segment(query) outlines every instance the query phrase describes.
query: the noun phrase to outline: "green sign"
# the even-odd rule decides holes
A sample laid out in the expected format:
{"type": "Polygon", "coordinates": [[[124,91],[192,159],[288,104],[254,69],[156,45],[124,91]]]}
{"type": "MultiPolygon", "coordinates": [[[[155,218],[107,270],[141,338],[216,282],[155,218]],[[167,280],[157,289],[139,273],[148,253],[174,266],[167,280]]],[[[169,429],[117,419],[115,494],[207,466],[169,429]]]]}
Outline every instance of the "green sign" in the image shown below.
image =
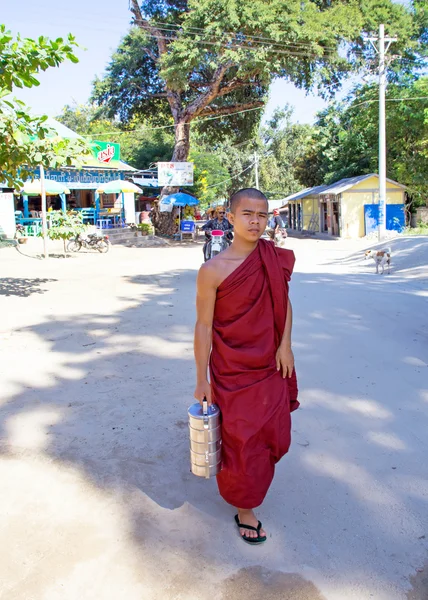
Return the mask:
{"type": "Polygon", "coordinates": [[[110,163],[111,160],[120,160],[120,144],[110,142],[100,141],[93,141],[91,144],[95,158],[100,162],[106,164],[110,163]]]}

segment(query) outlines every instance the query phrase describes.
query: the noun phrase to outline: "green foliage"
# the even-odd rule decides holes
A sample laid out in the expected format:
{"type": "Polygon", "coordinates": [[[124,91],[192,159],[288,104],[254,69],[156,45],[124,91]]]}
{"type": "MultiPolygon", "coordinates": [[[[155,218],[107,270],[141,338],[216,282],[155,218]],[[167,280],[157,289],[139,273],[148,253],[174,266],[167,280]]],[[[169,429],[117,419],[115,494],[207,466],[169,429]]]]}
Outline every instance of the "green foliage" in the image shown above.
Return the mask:
{"type": "Polygon", "coordinates": [[[255,178],[254,154],[256,150],[259,158],[259,186],[270,199],[279,199],[300,189],[301,184],[297,176],[297,167],[305,154],[311,139],[312,130],[310,126],[291,123],[292,111],[287,107],[282,110],[277,110],[267,124],[259,130],[249,142],[235,144],[231,137],[225,136],[222,140],[212,144],[210,135],[194,133],[191,139],[191,148],[190,158],[195,164],[195,185],[193,189],[199,199],[203,200],[203,206],[227,198],[234,192],[241,188],[255,186],[255,178]]]}
{"type": "Polygon", "coordinates": [[[259,166],[259,174],[260,188],[272,199],[279,199],[295,192],[302,188],[298,179],[296,167],[304,155],[312,133],[312,128],[307,125],[292,124],[292,110],[289,106],[282,110],[277,110],[265,127],[261,129],[260,140],[263,146],[257,151],[260,157],[259,166]]]}
{"type": "Polygon", "coordinates": [[[0,179],[12,187],[21,187],[23,181],[32,175],[32,171],[40,164],[52,168],[72,164],[78,157],[91,151],[80,139],[62,140],[46,125],[47,116],[33,117],[24,103],[10,96],[14,88],[32,87],[39,85],[37,74],[66,60],[74,62],[78,60],[73,51],[76,43],[71,33],[65,42],[62,38],[51,40],[42,36],[35,40],[13,36],[4,25],[0,25],[0,55],[2,59],[0,71],[0,179]]]}
{"type": "Polygon", "coordinates": [[[137,225],[138,230],[143,234],[141,235],[153,235],[154,233],[154,229],[152,225],[148,223],[141,223],[137,225]]]}
{"type": "Polygon", "coordinates": [[[83,216],[81,213],[77,213],[70,211],[51,211],[49,214],[50,225],[47,231],[47,237],[53,240],[59,240],[57,239],[68,240],[85,231],[87,227],[83,222],[83,216]]]}
{"type": "MultiPolygon", "coordinates": [[[[370,173],[378,171],[378,96],[377,83],[356,88],[343,103],[333,105],[319,114],[309,146],[300,163],[298,171],[299,178],[302,184],[309,186],[332,182],[341,178],[370,173]]],[[[414,206],[423,205],[428,197],[428,98],[428,77],[422,77],[418,80],[405,80],[399,84],[390,84],[387,89],[386,116],[387,160],[387,176],[405,185],[414,206]]]]}
{"type": "Polygon", "coordinates": [[[81,135],[93,135],[96,140],[96,134],[104,133],[112,131],[117,132],[121,131],[119,125],[107,117],[101,109],[91,104],[79,104],[75,103],[71,105],[64,106],[61,114],[56,117],[57,120],[75,132],[81,135]]]}
{"type": "Polygon", "coordinates": [[[194,162],[194,185],[191,190],[201,202],[201,208],[204,209],[215,202],[220,198],[226,197],[229,184],[229,172],[223,164],[220,156],[214,151],[203,148],[201,149],[192,149],[190,153],[189,160],[194,162]]]}
{"type": "MultiPolygon", "coordinates": [[[[94,81],[93,99],[107,110],[111,118],[118,116],[123,123],[130,123],[136,118],[158,123],[199,122],[198,132],[211,136],[212,143],[227,135],[235,142],[247,139],[259,122],[260,113],[256,111],[235,115],[229,114],[243,108],[263,106],[271,82],[276,78],[285,78],[306,90],[318,88],[325,96],[335,92],[350,72],[360,69],[375,58],[374,50],[365,42],[365,34],[377,32],[379,22],[388,23],[388,34],[398,36],[395,52],[402,54],[407,61],[396,62],[395,71],[413,68],[413,60],[420,55],[420,41],[423,31],[422,18],[416,18],[416,12],[390,0],[367,0],[352,3],[347,0],[309,1],[258,0],[238,3],[227,0],[144,0],[140,9],[136,0],[130,0],[136,23],[114,54],[103,79],[94,81]],[[221,121],[202,119],[221,114],[221,121]]],[[[186,160],[189,145],[184,140],[182,152],[177,152],[178,140],[175,151],[180,160],[186,160]]]]}
{"type": "Polygon", "coordinates": [[[428,224],[424,224],[420,222],[417,227],[406,227],[403,232],[406,235],[420,235],[427,236],[428,234],[428,224]]]}
{"type": "Polygon", "coordinates": [[[123,151],[123,158],[133,166],[139,169],[146,169],[154,165],[158,162],[165,162],[170,160],[174,146],[174,136],[172,132],[163,130],[151,130],[144,126],[140,126],[133,132],[125,135],[121,135],[118,140],[121,144],[121,151],[123,151]]]}
{"type": "Polygon", "coordinates": [[[68,105],[64,107],[62,113],[56,119],[81,135],[87,136],[89,140],[106,140],[119,142],[121,146],[121,156],[123,160],[138,169],[147,169],[151,165],[160,161],[166,161],[170,160],[174,145],[174,137],[172,130],[158,129],[153,129],[147,124],[134,119],[128,127],[108,117],[105,111],[94,105],[87,105],[68,105]]]}

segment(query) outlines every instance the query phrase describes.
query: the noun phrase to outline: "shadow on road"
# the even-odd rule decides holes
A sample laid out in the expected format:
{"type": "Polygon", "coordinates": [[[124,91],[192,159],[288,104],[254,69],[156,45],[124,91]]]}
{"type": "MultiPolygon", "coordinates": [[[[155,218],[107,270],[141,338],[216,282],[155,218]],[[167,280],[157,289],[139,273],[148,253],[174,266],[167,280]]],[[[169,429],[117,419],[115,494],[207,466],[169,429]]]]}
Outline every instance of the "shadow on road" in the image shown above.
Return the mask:
{"type": "Polygon", "coordinates": [[[43,284],[58,281],[55,279],[44,279],[36,278],[32,279],[26,278],[12,278],[0,278],[0,295],[9,296],[27,297],[33,294],[42,294],[48,291],[42,288],[43,284]]]}
{"type": "MultiPolygon", "coordinates": [[[[426,548],[421,517],[427,510],[422,460],[428,422],[428,394],[423,353],[426,332],[399,319],[402,312],[421,314],[423,299],[405,293],[387,297],[376,284],[366,295],[352,294],[353,287],[367,284],[358,276],[296,273],[292,285],[295,319],[294,339],[302,406],[294,418],[294,442],[290,456],[283,459],[265,507],[279,560],[287,564],[306,564],[344,582],[353,582],[355,557],[366,556],[358,571],[388,582],[389,572],[382,571],[386,552],[394,563],[405,559],[409,545],[409,535],[422,553],[426,548]],[[409,335],[397,334],[405,326],[409,335]]],[[[198,479],[189,472],[187,408],[192,402],[194,379],[192,347],[194,312],[192,294],[196,274],[195,270],[177,270],[169,273],[124,277],[121,283],[133,286],[133,306],[111,313],[88,314],[66,319],[55,317],[24,329],[49,345],[48,385],[23,389],[0,408],[0,434],[2,454],[12,456],[18,451],[37,452],[62,465],[79,469],[92,485],[107,492],[123,494],[131,536],[141,551],[150,551],[155,571],[160,552],[185,554],[186,562],[198,564],[205,553],[212,566],[222,564],[220,536],[232,530],[232,512],[217,495],[215,481],[198,479]],[[42,410],[57,416],[49,421],[34,420],[40,446],[17,448],[10,431],[42,410]],[[181,530],[171,534],[175,509],[188,516],[188,506],[197,509],[208,529],[218,517],[225,526],[210,532],[181,530]],[[148,509],[147,498],[157,506],[148,509]]],[[[42,293],[41,285],[49,280],[5,280],[7,295],[42,293]]],[[[244,559],[240,553],[227,553],[228,569],[239,569],[260,559],[244,559]]]]}

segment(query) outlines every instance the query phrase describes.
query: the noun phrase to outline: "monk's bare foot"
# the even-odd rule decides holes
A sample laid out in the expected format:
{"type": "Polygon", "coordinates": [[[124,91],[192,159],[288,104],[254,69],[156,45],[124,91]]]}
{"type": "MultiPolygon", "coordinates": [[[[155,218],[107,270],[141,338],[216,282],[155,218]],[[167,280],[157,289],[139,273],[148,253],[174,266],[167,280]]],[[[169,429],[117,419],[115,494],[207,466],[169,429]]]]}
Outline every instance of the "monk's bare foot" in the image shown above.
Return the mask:
{"type": "MultiPolygon", "coordinates": [[[[238,509],[238,514],[239,522],[257,528],[258,524],[258,520],[254,513],[253,509],[238,509]]],[[[239,529],[241,536],[245,536],[249,538],[257,538],[258,535],[263,536],[267,535],[264,529],[261,529],[259,534],[255,531],[247,529],[240,527],[239,529]]]]}

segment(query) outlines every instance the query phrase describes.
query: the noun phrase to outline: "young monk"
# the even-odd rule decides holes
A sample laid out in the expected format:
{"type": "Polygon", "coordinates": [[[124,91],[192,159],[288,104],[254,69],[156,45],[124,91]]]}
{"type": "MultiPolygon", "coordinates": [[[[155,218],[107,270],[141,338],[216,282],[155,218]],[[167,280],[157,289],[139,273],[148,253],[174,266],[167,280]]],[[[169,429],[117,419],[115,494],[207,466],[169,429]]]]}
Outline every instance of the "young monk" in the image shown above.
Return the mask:
{"type": "Polygon", "coordinates": [[[216,480],[221,496],[238,510],[235,520],[244,541],[254,544],[266,542],[266,533],[253,510],[262,504],[273,478],[275,465],[288,450],[290,443],[291,420],[290,413],[298,407],[294,358],[291,346],[292,310],[288,295],[288,286],[295,260],[293,251],[276,248],[272,242],[260,239],[266,227],[268,216],[268,203],[266,198],[257,188],[242,189],[231,197],[229,218],[234,227],[234,239],[231,246],[203,265],[199,271],[197,285],[197,318],[194,347],[197,375],[195,398],[201,402],[206,398],[209,405],[216,403],[222,412],[223,467],[216,480]],[[208,363],[210,368],[210,382],[208,378],[208,363]]]}

